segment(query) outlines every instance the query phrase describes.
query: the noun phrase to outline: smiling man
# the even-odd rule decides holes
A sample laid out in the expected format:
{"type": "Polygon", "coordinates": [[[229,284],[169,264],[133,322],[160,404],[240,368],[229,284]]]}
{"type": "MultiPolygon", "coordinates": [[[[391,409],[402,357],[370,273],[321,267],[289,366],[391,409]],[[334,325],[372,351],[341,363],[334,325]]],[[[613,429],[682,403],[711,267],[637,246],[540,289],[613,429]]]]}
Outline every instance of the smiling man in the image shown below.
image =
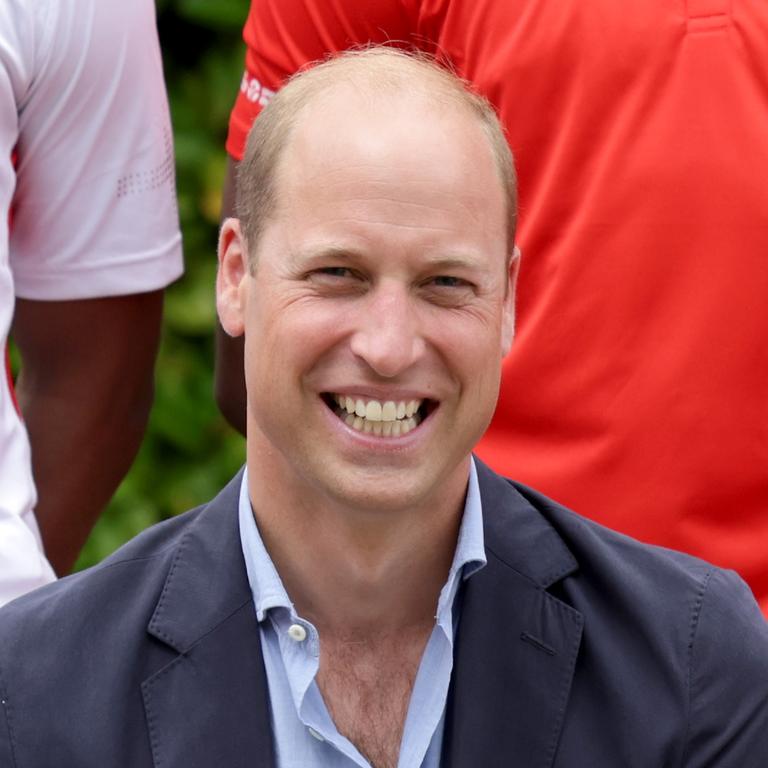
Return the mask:
{"type": "Polygon", "coordinates": [[[369,49],[328,61],[295,78],[278,94],[256,123],[239,176],[239,217],[222,225],[217,293],[221,325],[232,335],[244,334],[248,410],[247,467],[210,504],[146,532],[96,568],[34,593],[0,613],[0,764],[26,768],[93,766],[351,768],[687,766],[760,768],[768,751],[768,628],[739,577],[673,551],[648,547],[594,524],[473,461],[471,449],[489,422],[498,394],[501,361],[512,343],[518,254],[514,246],[515,184],[511,157],[493,111],[460,82],[428,61],[387,49],[369,49]]]}

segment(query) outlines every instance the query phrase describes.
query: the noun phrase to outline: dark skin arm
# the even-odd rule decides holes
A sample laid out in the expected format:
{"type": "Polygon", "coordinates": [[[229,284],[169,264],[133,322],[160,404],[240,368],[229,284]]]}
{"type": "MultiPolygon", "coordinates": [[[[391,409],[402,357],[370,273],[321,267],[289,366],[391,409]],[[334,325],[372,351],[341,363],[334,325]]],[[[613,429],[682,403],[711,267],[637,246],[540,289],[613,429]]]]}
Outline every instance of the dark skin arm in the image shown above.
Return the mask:
{"type": "Polygon", "coordinates": [[[17,394],[31,442],[33,471],[38,493],[36,513],[48,559],[59,576],[69,572],[98,517],[132,463],[144,433],[152,401],[154,366],[160,333],[163,293],[157,291],[130,296],[68,301],[47,301],[17,300],[12,334],[22,356],[22,368],[17,384],[17,394]]]}
{"type": "MultiPolygon", "coordinates": [[[[242,336],[235,338],[228,336],[219,324],[217,324],[215,371],[215,398],[221,412],[230,425],[245,436],[246,406],[246,395],[244,375],[244,340],[242,336]]],[[[236,215],[235,204],[235,186],[237,163],[229,157],[222,198],[222,220],[236,215]]]]}

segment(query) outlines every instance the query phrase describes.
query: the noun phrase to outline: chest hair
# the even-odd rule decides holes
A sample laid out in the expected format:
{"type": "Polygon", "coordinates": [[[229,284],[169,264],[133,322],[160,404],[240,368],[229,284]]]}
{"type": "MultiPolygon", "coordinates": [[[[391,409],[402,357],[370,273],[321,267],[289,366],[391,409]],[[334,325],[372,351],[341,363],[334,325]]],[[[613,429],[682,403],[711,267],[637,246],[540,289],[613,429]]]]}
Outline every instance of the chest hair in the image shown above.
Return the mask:
{"type": "Polygon", "coordinates": [[[372,639],[360,640],[345,638],[321,641],[320,663],[317,681],[327,707],[339,732],[348,738],[375,768],[396,768],[407,710],[419,665],[432,625],[419,627],[405,633],[372,639]]]}

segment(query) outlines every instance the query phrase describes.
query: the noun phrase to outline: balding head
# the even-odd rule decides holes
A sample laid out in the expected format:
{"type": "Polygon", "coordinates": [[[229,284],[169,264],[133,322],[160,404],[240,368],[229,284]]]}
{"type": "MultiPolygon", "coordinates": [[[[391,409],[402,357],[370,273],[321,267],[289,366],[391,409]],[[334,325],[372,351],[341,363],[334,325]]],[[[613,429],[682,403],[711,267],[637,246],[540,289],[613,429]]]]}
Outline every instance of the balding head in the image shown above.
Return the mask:
{"type": "Polygon", "coordinates": [[[373,107],[408,98],[417,110],[423,110],[425,121],[435,112],[468,115],[476,119],[488,142],[506,203],[507,251],[512,254],[515,236],[517,197],[514,164],[503,130],[491,105],[482,97],[471,90],[470,86],[423,54],[408,53],[389,47],[372,47],[346,52],[295,75],[273,98],[255,122],[248,139],[245,155],[239,169],[237,188],[237,211],[253,265],[253,258],[266,222],[274,212],[278,198],[277,180],[280,163],[298,122],[310,106],[340,90],[348,91],[351,99],[361,100],[373,107]]]}

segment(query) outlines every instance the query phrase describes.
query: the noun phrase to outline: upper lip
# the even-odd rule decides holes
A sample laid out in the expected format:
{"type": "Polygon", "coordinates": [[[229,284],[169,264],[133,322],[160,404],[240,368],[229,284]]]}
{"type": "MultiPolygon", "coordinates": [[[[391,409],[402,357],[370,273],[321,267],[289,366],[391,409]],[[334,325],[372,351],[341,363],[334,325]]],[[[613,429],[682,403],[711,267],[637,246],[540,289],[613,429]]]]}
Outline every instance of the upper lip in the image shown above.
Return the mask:
{"type": "Polygon", "coordinates": [[[339,387],[341,388],[323,390],[323,394],[336,395],[341,395],[363,400],[394,401],[394,402],[416,400],[435,400],[434,396],[415,390],[407,389],[387,390],[383,388],[366,386],[362,387],[353,386],[349,387],[339,387]]]}

